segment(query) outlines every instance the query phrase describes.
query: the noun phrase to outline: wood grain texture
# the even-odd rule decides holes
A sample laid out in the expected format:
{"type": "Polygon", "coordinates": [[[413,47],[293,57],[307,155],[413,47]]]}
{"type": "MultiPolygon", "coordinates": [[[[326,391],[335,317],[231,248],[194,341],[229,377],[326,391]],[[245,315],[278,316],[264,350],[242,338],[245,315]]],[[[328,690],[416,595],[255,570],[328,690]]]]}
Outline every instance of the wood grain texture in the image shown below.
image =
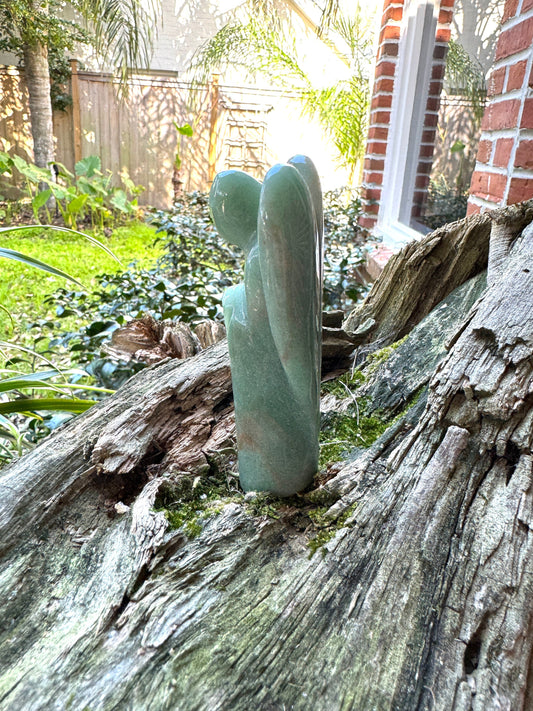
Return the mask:
{"type": "Polygon", "coordinates": [[[209,465],[209,454],[231,438],[230,376],[223,342],[186,361],[166,361],[136,375],[114,397],[82,415],[0,476],[0,709],[187,710],[312,709],[367,711],[530,709],[532,703],[533,587],[532,512],[533,352],[533,232],[527,229],[511,248],[498,279],[481,296],[467,284],[459,295],[473,307],[447,324],[436,360],[410,358],[416,339],[423,349],[443,314],[440,306],[373,376],[369,398],[389,387],[406,397],[429,379],[427,394],[373,444],[330,469],[334,474],[321,488],[334,502],[324,515],[343,523],[321,552],[309,557],[308,536],[291,504],[278,510],[278,519],[256,514],[246,501],[231,502],[202,522],[200,535],[189,540],[184,530],[171,530],[163,512],[153,509],[160,487],[186,468],[200,475],[209,465]]]}
{"type": "MultiPolygon", "coordinates": [[[[453,290],[473,276],[487,269],[491,232],[494,227],[491,264],[501,264],[512,243],[533,217],[533,200],[523,203],[469,217],[440,228],[417,241],[411,241],[399,252],[391,257],[380,278],[374,285],[363,305],[355,309],[346,319],[343,327],[347,332],[359,334],[360,344],[369,344],[375,349],[391,343],[404,336],[453,290]]],[[[365,345],[360,348],[365,354],[372,351],[365,345]]]]}

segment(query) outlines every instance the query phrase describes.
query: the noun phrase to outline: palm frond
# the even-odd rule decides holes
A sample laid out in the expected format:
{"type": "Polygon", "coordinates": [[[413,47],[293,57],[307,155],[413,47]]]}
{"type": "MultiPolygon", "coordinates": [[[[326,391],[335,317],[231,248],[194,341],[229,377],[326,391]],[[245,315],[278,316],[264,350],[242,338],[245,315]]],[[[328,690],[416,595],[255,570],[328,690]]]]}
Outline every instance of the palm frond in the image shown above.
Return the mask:
{"type": "Polygon", "coordinates": [[[447,90],[453,93],[459,93],[463,95],[470,101],[474,115],[477,121],[481,121],[484,111],[487,88],[483,69],[480,63],[458,42],[454,40],[450,40],[446,57],[446,66],[444,83],[447,90]]]}
{"type": "Polygon", "coordinates": [[[202,45],[193,58],[191,66],[197,82],[205,83],[212,74],[222,72],[231,67],[240,67],[253,77],[259,74],[266,76],[277,84],[292,88],[296,85],[305,86],[309,84],[309,80],[298,61],[293,39],[282,34],[280,30],[262,25],[258,20],[252,17],[246,23],[236,20],[226,25],[212,38],[202,45]]]}
{"type": "Polygon", "coordinates": [[[267,77],[278,87],[298,92],[302,100],[304,112],[317,118],[339,152],[339,162],[353,172],[362,159],[365,146],[370,98],[370,72],[373,54],[372,13],[364,16],[358,2],[352,15],[348,17],[336,13],[336,0],[325,6],[330,15],[328,22],[330,36],[323,36],[323,40],[339,54],[338,42],[342,40],[346,54],[343,60],[350,68],[351,78],[336,83],[327,88],[317,88],[303,67],[297,52],[295,39],[290,33],[281,31],[272,21],[263,22],[259,19],[265,8],[250,12],[247,21],[234,19],[226,25],[210,40],[202,46],[193,59],[192,68],[198,83],[205,83],[213,73],[221,73],[231,67],[239,67],[253,76],[260,74],[267,77]]]}
{"type": "Polygon", "coordinates": [[[154,38],[157,33],[157,22],[161,15],[160,0],[80,0],[79,5],[83,16],[90,21],[95,37],[95,48],[99,56],[108,58],[117,69],[122,80],[126,78],[131,68],[149,67],[151,58],[154,38]]]}

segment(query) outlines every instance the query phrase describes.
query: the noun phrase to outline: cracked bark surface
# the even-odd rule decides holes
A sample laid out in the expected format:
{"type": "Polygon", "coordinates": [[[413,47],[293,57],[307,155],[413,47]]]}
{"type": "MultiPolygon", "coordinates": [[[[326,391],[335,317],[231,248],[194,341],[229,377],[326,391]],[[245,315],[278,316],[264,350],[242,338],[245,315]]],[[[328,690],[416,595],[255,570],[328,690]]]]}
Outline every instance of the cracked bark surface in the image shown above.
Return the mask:
{"type": "MultiPolygon", "coordinates": [[[[339,523],[335,536],[310,558],[308,529],[299,524],[301,512],[293,501],[277,509],[276,518],[256,513],[250,503],[237,497],[203,522],[198,536],[190,540],[183,529],[171,530],[163,512],[153,509],[162,485],[185,471],[208,476],[213,456],[232,445],[231,384],[224,341],[186,361],[165,361],[136,375],[112,398],[87,412],[0,475],[0,710],[82,709],[212,709],[443,710],[531,709],[533,705],[533,490],[533,231],[530,226],[511,244],[497,276],[485,291],[481,279],[463,284],[425,318],[412,315],[413,332],[367,380],[366,391],[374,406],[395,411],[427,382],[427,392],[368,449],[355,449],[346,461],[332,465],[319,493],[331,502],[325,516],[339,523]]],[[[405,280],[414,304],[417,284],[405,280]]],[[[416,245],[404,259],[415,259],[416,245]]]]}
{"type": "Polygon", "coordinates": [[[523,229],[533,218],[533,199],[526,202],[462,219],[431,232],[418,242],[412,241],[390,259],[381,275],[361,307],[355,309],[347,318],[344,326],[345,330],[356,335],[361,351],[365,354],[399,339],[407,333],[454,289],[472,277],[489,268],[489,282],[493,273],[500,269],[508,255],[512,244],[523,229]]]}

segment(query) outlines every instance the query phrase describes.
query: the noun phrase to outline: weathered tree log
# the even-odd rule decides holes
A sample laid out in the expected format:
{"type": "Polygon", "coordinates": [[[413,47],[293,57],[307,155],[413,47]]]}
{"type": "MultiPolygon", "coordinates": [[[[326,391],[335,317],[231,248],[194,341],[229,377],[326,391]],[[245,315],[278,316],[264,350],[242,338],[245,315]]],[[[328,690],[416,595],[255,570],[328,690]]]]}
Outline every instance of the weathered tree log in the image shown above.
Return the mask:
{"type": "MultiPolygon", "coordinates": [[[[418,323],[405,342],[368,365],[363,389],[369,413],[379,408],[390,414],[391,424],[369,448],[355,448],[345,462],[328,464],[314,491],[283,503],[238,494],[230,480],[227,497],[211,507],[209,516],[197,519],[194,538],[186,525],[172,528],[166,508],[180,483],[196,477],[192,486],[222,474],[216,459],[226,450],[224,476],[232,478],[231,386],[224,341],[185,361],[167,360],[135,375],[115,396],[88,411],[0,474],[0,710],[99,709],[207,709],[442,710],[533,709],[533,488],[533,231],[530,226],[510,247],[498,278],[484,291],[483,275],[463,284],[472,269],[450,279],[456,289],[433,284],[442,296],[427,318],[420,299],[403,325],[390,326],[382,307],[371,312],[376,323],[367,342],[394,339],[418,323]],[[319,521],[330,522],[328,541],[312,557],[308,546],[319,521]],[[412,398],[429,379],[425,396],[412,398]]],[[[403,258],[427,268],[412,246],[403,258]]],[[[413,303],[419,284],[409,279],[413,303]]],[[[390,294],[390,274],[380,287],[390,294]]],[[[426,254],[431,237],[419,247],[426,254]]]]}
{"type": "Polygon", "coordinates": [[[354,310],[347,319],[344,326],[346,330],[357,335],[361,344],[373,344],[361,349],[366,353],[393,342],[405,335],[444,298],[458,286],[482,271],[486,270],[491,245],[491,272],[498,269],[517,236],[533,218],[533,200],[464,219],[438,229],[426,236],[418,242],[411,242],[389,260],[380,278],[361,307],[354,310]]]}

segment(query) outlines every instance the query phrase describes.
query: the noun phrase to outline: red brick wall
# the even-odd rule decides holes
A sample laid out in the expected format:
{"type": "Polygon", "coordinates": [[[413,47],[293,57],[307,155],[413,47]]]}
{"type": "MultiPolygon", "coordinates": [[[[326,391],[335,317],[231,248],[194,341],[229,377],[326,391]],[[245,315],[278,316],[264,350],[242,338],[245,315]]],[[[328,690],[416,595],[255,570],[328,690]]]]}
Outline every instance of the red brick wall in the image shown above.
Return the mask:
{"type": "Polygon", "coordinates": [[[482,133],[478,151],[476,168],[471,181],[468,214],[533,198],[533,0],[506,0],[500,35],[497,44],[494,65],[488,82],[489,100],[482,123],[482,133]]]}
{"type": "Polygon", "coordinates": [[[401,21],[403,16],[403,0],[385,0],[382,18],[376,61],[375,76],[365,159],[363,167],[363,181],[362,198],[365,215],[359,221],[363,227],[372,228],[377,220],[383,175],[385,154],[386,152],[395,73],[398,51],[401,21]]]}
{"type": "MultiPolygon", "coordinates": [[[[405,0],[385,0],[380,31],[370,116],[370,125],[363,169],[362,201],[365,214],[360,219],[360,225],[370,229],[376,224],[379,207],[388,134],[400,35],[405,0]]],[[[438,20],[436,40],[429,94],[426,109],[426,120],[422,140],[416,184],[420,189],[415,195],[425,200],[425,188],[429,177],[444,69],[446,46],[449,39],[454,0],[441,0],[438,20]]]]}

